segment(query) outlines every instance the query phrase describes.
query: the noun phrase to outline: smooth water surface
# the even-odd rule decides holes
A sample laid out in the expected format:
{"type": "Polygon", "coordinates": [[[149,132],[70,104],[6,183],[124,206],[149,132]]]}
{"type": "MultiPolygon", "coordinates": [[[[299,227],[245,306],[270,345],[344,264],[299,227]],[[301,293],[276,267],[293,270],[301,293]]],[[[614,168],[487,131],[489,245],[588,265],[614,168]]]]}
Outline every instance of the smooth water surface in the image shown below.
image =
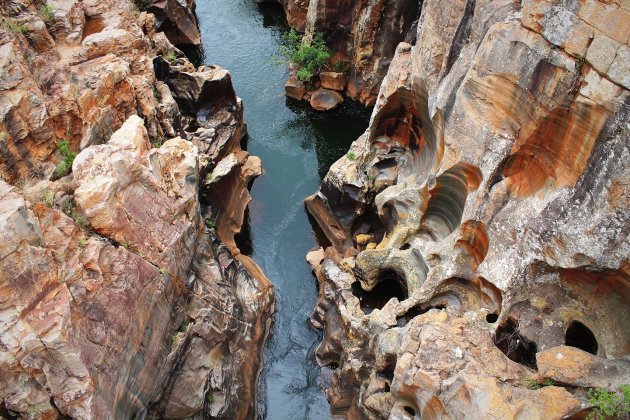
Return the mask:
{"type": "Polygon", "coordinates": [[[263,160],[264,174],[255,181],[252,190],[253,200],[249,208],[250,223],[241,239],[243,252],[249,251],[276,288],[276,315],[264,357],[265,368],[261,379],[260,414],[269,419],[330,419],[329,408],[321,385],[326,375],[315,363],[313,352],[319,340],[319,332],[310,327],[308,318],[316,303],[317,284],[305,259],[306,253],[315,246],[314,234],[304,209],[303,199],[317,190],[322,177],[332,163],[345,153],[349,146],[367,127],[369,112],[355,104],[348,103],[333,113],[319,113],[310,109],[307,104],[285,99],[283,87],[287,77],[286,66],[276,64],[282,33],[288,29],[282,10],[275,4],[257,4],[252,0],[198,0],[196,9],[202,34],[206,64],[215,64],[230,70],[237,95],[243,99],[249,134],[247,151],[263,160]]]}

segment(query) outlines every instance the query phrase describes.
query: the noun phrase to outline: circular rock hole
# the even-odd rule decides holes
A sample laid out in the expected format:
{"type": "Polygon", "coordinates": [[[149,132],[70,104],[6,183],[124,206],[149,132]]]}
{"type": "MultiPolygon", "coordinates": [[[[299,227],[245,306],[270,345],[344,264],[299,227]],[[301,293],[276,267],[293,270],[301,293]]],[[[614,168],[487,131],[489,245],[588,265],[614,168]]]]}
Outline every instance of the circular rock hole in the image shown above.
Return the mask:
{"type": "Polygon", "coordinates": [[[486,321],[489,323],[493,323],[497,322],[499,316],[498,315],[493,313],[490,313],[486,315],[486,321]]]}
{"type": "Polygon", "coordinates": [[[567,330],[565,336],[565,345],[575,347],[590,353],[596,355],[598,350],[598,343],[592,331],[582,323],[578,321],[572,321],[567,330]]]}
{"type": "Polygon", "coordinates": [[[408,243],[403,244],[400,248],[400,250],[406,250],[410,249],[411,245],[408,243]]]}
{"type": "Polygon", "coordinates": [[[404,410],[410,415],[414,417],[415,417],[415,411],[412,407],[408,406],[403,406],[404,410]]]}

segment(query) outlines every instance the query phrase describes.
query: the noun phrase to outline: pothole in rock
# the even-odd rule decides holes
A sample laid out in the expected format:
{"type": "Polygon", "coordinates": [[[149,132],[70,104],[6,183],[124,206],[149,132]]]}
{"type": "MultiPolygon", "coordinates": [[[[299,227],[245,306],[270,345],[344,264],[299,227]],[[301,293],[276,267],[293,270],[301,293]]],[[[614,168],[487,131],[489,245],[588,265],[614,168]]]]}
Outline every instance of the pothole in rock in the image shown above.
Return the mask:
{"type": "Polygon", "coordinates": [[[82,34],[81,40],[83,40],[90,35],[102,32],[105,27],[104,19],[100,16],[96,16],[94,17],[87,17],[85,23],[82,34]]]}
{"type": "Polygon", "coordinates": [[[567,330],[565,336],[565,345],[575,347],[590,353],[596,356],[598,349],[598,343],[592,331],[582,323],[578,321],[572,321],[567,330]]]}
{"type": "Polygon", "coordinates": [[[494,344],[511,360],[537,370],[536,358],[537,348],[537,344],[523,336],[520,332],[518,321],[511,317],[497,328],[494,344]]]}
{"type": "Polygon", "coordinates": [[[374,309],[382,309],[389,300],[395,297],[400,303],[407,298],[407,293],[403,285],[405,280],[397,273],[393,270],[385,270],[379,275],[377,285],[370,291],[363,290],[359,281],[352,283],[352,293],[359,299],[361,308],[366,315],[370,314],[374,309]]]}

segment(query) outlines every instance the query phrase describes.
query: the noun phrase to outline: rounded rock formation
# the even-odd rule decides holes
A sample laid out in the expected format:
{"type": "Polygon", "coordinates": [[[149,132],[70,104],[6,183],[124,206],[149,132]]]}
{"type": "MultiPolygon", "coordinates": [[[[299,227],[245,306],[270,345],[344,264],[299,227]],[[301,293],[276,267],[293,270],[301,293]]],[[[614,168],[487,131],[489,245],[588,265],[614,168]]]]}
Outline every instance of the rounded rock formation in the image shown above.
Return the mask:
{"type": "Polygon", "coordinates": [[[311,106],[316,110],[321,111],[328,111],[336,108],[342,104],[344,100],[342,95],[335,91],[327,89],[321,88],[314,91],[312,95],[310,101],[311,106]]]}

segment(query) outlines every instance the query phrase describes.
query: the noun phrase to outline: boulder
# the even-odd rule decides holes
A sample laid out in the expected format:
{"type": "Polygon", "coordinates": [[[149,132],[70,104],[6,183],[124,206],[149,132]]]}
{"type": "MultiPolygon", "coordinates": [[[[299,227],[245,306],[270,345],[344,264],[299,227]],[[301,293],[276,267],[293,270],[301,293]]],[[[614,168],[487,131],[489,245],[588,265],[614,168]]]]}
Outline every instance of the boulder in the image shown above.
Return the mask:
{"type": "Polygon", "coordinates": [[[288,79],[284,87],[286,96],[298,100],[302,100],[304,96],[305,92],[305,87],[304,83],[299,80],[296,75],[292,74],[288,79]]]}
{"type": "Polygon", "coordinates": [[[336,91],[322,88],[318,88],[312,95],[310,99],[310,104],[315,110],[322,111],[327,111],[332,110],[336,108],[342,104],[344,100],[342,95],[337,92],[336,91]]]}
{"type": "Polygon", "coordinates": [[[147,12],[155,15],[157,21],[155,30],[164,33],[172,44],[183,44],[200,45],[201,39],[196,19],[191,7],[186,1],[170,0],[160,0],[153,3],[148,7],[147,12]]]}
{"type": "Polygon", "coordinates": [[[339,91],[342,91],[346,88],[347,78],[344,73],[336,72],[320,72],[319,76],[322,88],[339,91]]]}

